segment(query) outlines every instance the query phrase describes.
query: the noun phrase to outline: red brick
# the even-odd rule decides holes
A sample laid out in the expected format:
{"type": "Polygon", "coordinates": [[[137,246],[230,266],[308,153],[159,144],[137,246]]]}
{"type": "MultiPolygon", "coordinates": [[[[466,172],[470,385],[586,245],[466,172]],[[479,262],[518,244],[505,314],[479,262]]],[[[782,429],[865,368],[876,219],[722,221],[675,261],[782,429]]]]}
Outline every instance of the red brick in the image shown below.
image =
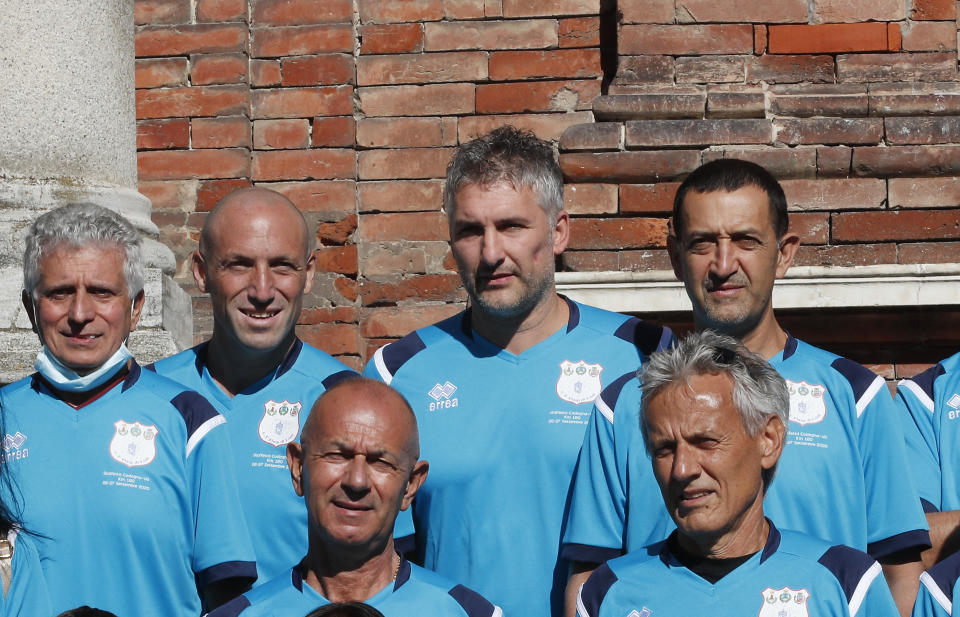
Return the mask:
{"type": "Polygon", "coordinates": [[[354,151],[345,149],[313,149],[309,150],[263,151],[253,152],[253,180],[325,179],[346,179],[353,178],[355,174],[355,166],[354,151]]]}
{"type": "Polygon", "coordinates": [[[191,120],[191,143],[193,148],[216,148],[239,147],[250,147],[250,121],[245,117],[201,118],[195,118],[191,120]]]}
{"type": "Polygon", "coordinates": [[[357,63],[357,80],[359,85],[399,84],[404,83],[426,83],[468,81],[482,81],[487,79],[487,54],[483,52],[451,52],[447,53],[394,55],[386,56],[361,56],[357,63]]]}
{"type": "Polygon", "coordinates": [[[901,210],[882,212],[861,212],[841,213],[833,215],[832,236],[834,241],[843,242],[860,243],[878,241],[902,241],[906,240],[921,241],[936,239],[960,239],[960,210],[901,210]]]}
{"type": "Polygon", "coordinates": [[[744,82],[745,68],[745,56],[704,56],[702,57],[693,57],[677,58],[676,63],[676,83],[728,83],[733,82],[740,83],[744,82]]]}
{"type": "Polygon", "coordinates": [[[768,48],[770,54],[801,54],[880,51],[888,51],[887,27],[885,23],[869,23],[806,25],[776,25],[768,27],[768,48]]]}
{"type": "Polygon", "coordinates": [[[665,183],[635,185],[627,184],[621,185],[619,195],[620,211],[624,213],[633,212],[656,213],[672,213],[673,200],[680,183],[672,182],[663,182],[665,183]]]}
{"type": "Polygon", "coordinates": [[[598,214],[609,214],[616,213],[618,208],[618,187],[614,184],[567,184],[564,188],[564,209],[573,215],[598,214]]]}
{"type": "Polygon", "coordinates": [[[250,67],[250,77],[251,85],[258,87],[272,86],[276,86],[280,85],[282,77],[280,67],[280,62],[276,60],[262,60],[252,59],[249,61],[250,67]]]}
{"type": "Polygon", "coordinates": [[[347,116],[342,117],[321,117],[313,119],[313,129],[312,146],[317,147],[351,147],[355,146],[356,124],[354,118],[347,116]]]}
{"type": "Polygon", "coordinates": [[[359,283],[354,279],[343,277],[339,277],[334,282],[334,287],[339,294],[349,302],[356,302],[359,297],[359,283]]]}
{"type": "Polygon", "coordinates": [[[361,23],[392,23],[433,21],[443,19],[443,0],[418,0],[411,2],[397,2],[393,0],[359,0],[358,5],[361,23]]]}
{"type": "Polygon", "coordinates": [[[616,79],[610,90],[609,94],[617,94],[616,89],[617,84],[626,87],[636,84],[642,87],[654,84],[674,84],[675,60],[670,56],[618,56],[619,64],[616,79]]]}
{"type": "Polygon", "coordinates": [[[906,18],[905,3],[900,0],[814,0],[813,4],[814,12],[819,21],[827,23],[836,22],[899,21],[906,18]]]}
{"type": "Polygon", "coordinates": [[[174,87],[187,85],[187,58],[161,58],[157,59],[136,60],[135,69],[135,88],[141,88],[174,87]]]}
{"type": "Polygon", "coordinates": [[[210,180],[201,182],[197,195],[196,211],[201,212],[210,211],[222,198],[237,190],[251,186],[251,181],[244,179],[210,180]]]}
{"type": "Polygon", "coordinates": [[[331,355],[346,354],[359,354],[361,348],[359,335],[354,325],[335,323],[331,324],[301,325],[296,326],[296,334],[301,340],[322,350],[331,355]]]}
{"type": "Polygon", "coordinates": [[[821,177],[832,177],[834,176],[845,177],[850,174],[853,149],[845,146],[837,146],[835,147],[820,147],[816,149],[817,153],[817,175],[821,177]]]}
{"type": "Polygon", "coordinates": [[[600,9],[600,0],[501,0],[503,17],[513,18],[522,17],[584,15],[596,14],[600,9]]]}
{"type": "Polygon", "coordinates": [[[358,206],[360,212],[374,212],[440,210],[442,199],[442,183],[438,180],[410,180],[406,181],[363,182],[358,185],[358,206]]]}
{"type": "Polygon", "coordinates": [[[960,175],[960,146],[951,145],[863,147],[853,149],[853,170],[856,175],[869,177],[900,176],[927,176],[960,175]]]}
{"type": "Polygon", "coordinates": [[[204,86],[181,88],[146,90],[137,90],[136,95],[136,112],[138,118],[152,118],[226,115],[247,112],[247,89],[243,86],[204,86]]]}
{"type": "Polygon", "coordinates": [[[360,222],[359,239],[370,242],[399,241],[445,241],[449,239],[449,235],[446,216],[441,212],[405,212],[401,213],[368,214],[362,217],[360,222]]]}
{"type": "Polygon", "coordinates": [[[346,245],[348,246],[324,247],[318,248],[315,253],[317,262],[317,272],[331,272],[356,276],[358,272],[358,254],[356,245],[346,245]]]}
{"type": "Polygon", "coordinates": [[[216,22],[239,21],[246,21],[247,15],[247,0],[196,0],[196,14],[198,22],[216,22]]]}
{"type": "Polygon", "coordinates": [[[600,47],[600,17],[583,17],[578,18],[560,19],[558,23],[558,45],[562,48],[600,47]]]}
{"type": "Polygon", "coordinates": [[[915,20],[955,20],[957,16],[956,0],[912,0],[912,7],[910,15],[910,19],[915,20]]]}
{"type": "Polygon", "coordinates": [[[490,79],[498,81],[561,77],[576,78],[601,77],[600,49],[562,49],[545,51],[512,51],[494,52],[489,55],[490,79]]]}
{"type": "Polygon", "coordinates": [[[819,245],[826,244],[830,238],[830,213],[795,213],[790,215],[790,231],[798,235],[802,245],[819,245]]]}
{"type": "Polygon", "coordinates": [[[960,115],[960,86],[953,84],[892,83],[880,85],[870,84],[869,106],[872,114],[880,116],[943,115],[960,115]]]}
{"type": "MultiPolygon", "coordinates": [[[[263,184],[262,186],[278,191],[296,204],[300,210],[333,213],[348,213],[353,214],[356,210],[356,183],[351,180],[335,180],[331,181],[319,181],[276,183],[263,184]]],[[[356,228],[355,215],[350,224],[348,235],[356,228]]],[[[341,243],[346,241],[346,237],[341,243]]]]}
{"type": "Polygon", "coordinates": [[[834,246],[800,246],[797,254],[793,262],[793,266],[820,266],[851,267],[897,263],[897,246],[891,242],[881,244],[846,245],[834,246]]]}
{"type": "Polygon", "coordinates": [[[762,89],[737,84],[729,89],[721,89],[721,85],[708,88],[707,101],[707,118],[763,118],[766,114],[766,96],[762,89]]]}
{"type": "Polygon", "coordinates": [[[888,51],[892,52],[901,51],[903,39],[900,24],[894,23],[888,23],[888,51]]]}
{"type": "Polygon", "coordinates": [[[753,27],[748,25],[643,25],[625,25],[620,28],[619,54],[626,55],[659,54],[670,55],[719,54],[749,54],[753,52],[753,27]]]}
{"type": "Polygon", "coordinates": [[[773,135],[772,125],[768,119],[718,119],[690,120],[650,120],[626,122],[624,143],[627,148],[639,148],[705,146],[724,144],[766,144],[771,143],[773,135]]]}
{"type": "Polygon", "coordinates": [[[334,115],[347,115],[353,113],[353,88],[349,86],[333,86],[335,87],[295,88],[256,90],[252,91],[252,117],[257,119],[266,118],[286,118],[334,115]]]}
{"type": "Polygon", "coordinates": [[[350,0],[252,0],[252,23],[259,25],[277,25],[282,26],[320,24],[327,23],[350,23],[352,19],[352,4],[350,0]]]}
{"type": "Polygon", "coordinates": [[[702,153],[702,162],[707,162],[721,158],[737,158],[757,163],[763,166],[775,177],[779,179],[813,177],[816,172],[816,149],[810,148],[778,148],[774,149],[766,148],[761,149],[749,148],[726,147],[715,150],[707,150],[702,153]]]}
{"type": "Polygon", "coordinates": [[[251,57],[272,57],[340,52],[351,53],[354,42],[350,25],[322,25],[320,26],[300,26],[256,28],[252,30],[251,57]]]}
{"type": "Polygon", "coordinates": [[[185,55],[197,53],[244,52],[247,42],[247,29],[245,25],[229,24],[200,24],[169,27],[165,26],[141,28],[135,36],[136,57],[185,55]]]}
{"type": "Polygon", "coordinates": [[[354,63],[352,57],[341,54],[286,58],[281,61],[282,79],[281,83],[285,86],[329,85],[353,83],[354,73],[354,63]]]}
{"type": "Polygon", "coordinates": [[[883,206],[887,198],[886,182],[881,179],[825,179],[811,180],[803,179],[785,180],[781,182],[791,210],[825,210],[836,211],[854,209],[877,209],[883,206]]]}
{"type": "Polygon", "coordinates": [[[673,179],[693,171],[700,163],[699,152],[688,150],[670,151],[621,152],[617,153],[581,153],[561,154],[560,159],[561,166],[568,181],[583,182],[593,181],[626,183],[647,183],[673,179]]]}
{"type": "Polygon", "coordinates": [[[867,87],[859,84],[833,84],[814,86],[807,84],[771,87],[771,110],[775,115],[800,117],[821,116],[854,117],[867,116],[869,111],[867,87]]]}
{"type": "Polygon", "coordinates": [[[179,182],[175,181],[161,182],[153,182],[146,181],[138,183],[138,191],[149,199],[155,211],[158,209],[180,209],[184,204],[185,193],[191,191],[183,185],[195,185],[196,181],[191,181],[179,182]]]}
{"type": "Polygon", "coordinates": [[[423,42],[423,29],[420,23],[402,24],[366,25],[359,28],[360,40],[360,54],[382,54],[418,52],[422,50],[423,42]]]}
{"type": "Polygon", "coordinates": [[[588,81],[533,81],[497,84],[486,84],[478,85],[476,91],[476,113],[515,113],[545,111],[569,111],[591,109],[594,99],[600,95],[600,80],[588,81]]]}
{"type": "Polygon", "coordinates": [[[417,329],[437,322],[452,316],[463,309],[457,305],[444,304],[440,305],[415,306],[398,308],[394,307],[370,309],[365,310],[360,329],[361,336],[370,338],[393,337],[402,337],[417,329]]]}
{"type": "Polygon", "coordinates": [[[475,109],[475,88],[473,84],[439,84],[367,87],[358,89],[361,111],[368,116],[409,116],[471,114],[475,109]]]}
{"type": "Polygon", "coordinates": [[[716,22],[725,22],[742,23],[747,22],[770,23],[806,23],[808,18],[808,0],[779,0],[771,2],[758,2],[754,0],[728,0],[721,2],[714,0],[684,0],[678,3],[677,12],[679,21],[689,23],[716,22]]]}
{"type": "Polygon", "coordinates": [[[137,122],[137,149],[158,149],[185,148],[189,147],[189,122],[184,117],[170,120],[147,120],[137,122]]]}
{"type": "Polygon", "coordinates": [[[945,178],[892,178],[888,180],[889,204],[890,208],[939,207],[960,207],[960,178],[954,177],[945,178]]]}
{"type": "Polygon", "coordinates": [[[667,231],[667,219],[631,217],[633,218],[599,219],[572,219],[569,249],[619,249],[665,247],[667,231]]]}
{"type": "Polygon", "coordinates": [[[248,60],[245,54],[212,54],[210,55],[196,55],[191,57],[191,82],[194,86],[199,85],[242,83],[246,81],[248,69],[248,60]]]}
{"type": "Polygon", "coordinates": [[[930,243],[903,243],[898,245],[898,263],[908,264],[919,263],[955,263],[960,262],[960,242],[932,242],[930,243]]]}
{"type": "Polygon", "coordinates": [[[675,86],[670,94],[658,92],[648,94],[614,95],[600,97],[594,104],[594,113],[599,120],[630,120],[676,118],[702,118],[706,105],[706,93],[703,88],[691,86],[675,86]]]}
{"type": "Polygon", "coordinates": [[[952,51],[957,49],[957,27],[954,21],[948,22],[912,22],[909,29],[902,33],[902,50],[907,51],[952,51]]]}
{"type": "Polygon", "coordinates": [[[414,300],[418,302],[464,300],[465,296],[459,275],[454,274],[448,275],[425,275],[412,277],[401,280],[395,284],[378,282],[367,280],[363,281],[360,287],[360,294],[364,306],[383,305],[393,304],[406,300],[414,300]]]}
{"type": "Polygon", "coordinates": [[[884,119],[887,142],[891,144],[937,144],[954,143],[960,141],[960,116],[945,116],[943,117],[893,117],[884,119]]]}
{"type": "Polygon", "coordinates": [[[175,24],[188,23],[190,19],[190,0],[135,0],[133,5],[134,11],[134,21],[135,25],[148,24],[175,24]]]}
{"type": "Polygon", "coordinates": [[[494,13],[500,13],[499,0],[443,0],[443,11],[444,17],[448,20],[477,19],[488,17],[495,17],[494,13]]]}
{"type": "Polygon", "coordinates": [[[221,150],[157,151],[138,152],[138,170],[140,180],[166,180],[196,178],[220,178],[245,177],[249,175],[250,169],[249,152],[244,149],[221,150]]]}
{"type": "Polygon", "coordinates": [[[622,123],[600,122],[596,122],[572,126],[563,133],[559,145],[561,151],[585,151],[620,150],[623,138],[623,127],[622,123]]]}
{"type": "Polygon", "coordinates": [[[622,16],[623,23],[673,23],[675,19],[675,0],[618,0],[616,8],[622,16]]]}
{"type": "Polygon", "coordinates": [[[523,20],[472,22],[438,22],[425,24],[425,51],[463,50],[538,49],[558,46],[558,28],[556,20],[540,19],[538,20],[523,20]]]}
{"type": "Polygon", "coordinates": [[[746,82],[751,83],[763,82],[772,83],[796,83],[800,82],[829,83],[836,81],[834,57],[827,55],[764,55],[757,57],[751,57],[746,62],[746,82]]]}
{"type": "Polygon", "coordinates": [[[766,54],[768,42],[768,34],[766,25],[754,25],[754,53],[758,55],[766,54]]]}
{"type": "Polygon", "coordinates": [[[323,308],[316,307],[306,308],[302,310],[298,323],[304,325],[322,323],[358,323],[360,311],[359,307],[344,306],[339,307],[323,308]]]}
{"type": "Polygon", "coordinates": [[[259,150],[280,149],[300,149],[310,147],[310,122],[305,119],[280,119],[278,120],[258,120],[253,123],[253,140],[254,148],[259,150]]]}
{"type": "Polygon", "coordinates": [[[441,123],[439,118],[369,118],[360,120],[357,126],[357,144],[363,147],[374,148],[425,147],[443,145],[441,123]]]}
{"type": "Polygon", "coordinates": [[[323,246],[338,245],[342,245],[352,240],[352,236],[358,227],[358,217],[351,213],[336,221],[322,223],[318,226],[317,233],[317,237],[323,246]]]}
{"type": "Polygon", "coordinates": [[[811,144],[825,144],[829,145],[840,144],[875,144],[880,142],[884,135],[883,121],[878,118],[863,119],[857,118],[786,118],[775,121],[777,129],[777,141],[788,145],[811,144]]]}
{"type": "MultiPolygon", "coordinates": [[[[441,263],[449,251],[448,242],[430,241],[404,242],[364,242],[361,247],[361,260],[365,277],[375,279],[383,277],[392,277],[400,273],[411,274],[444,273],[451,271],[441,263]]],[[[454,264],[451,270],[456,270],[454,264]]]]}
{"type": "Polygon", "coordinates": [[[564,271],[571,271],[578,272],[585,271],[589,272],[598,271],[620,271],[619,256],[619,251],[566,251],[561,257],[564,271]]]}
{"type": "Polygon", "coordinates": [[[559,139],[565,130],[572,126],[592,120],[590,112],[572,112],[574,113],[548,114],[509,115],[474,116],[466,117],[459,119],[457,130],[460,142],[464,142],[487,133],[495,128],[506,124],[510,124],[516,127],[532,131],[542,139],[555,141],[559,139]]]}
{"type": "Polygon", "coordinates": [[[441,178],[445,176],[446,168],[448,162],[453,153],[453,148],[409,148],[407,149],[361,151],[358,156],[358,178],[365,180],[396,179],[414,179],[441,178]]]}

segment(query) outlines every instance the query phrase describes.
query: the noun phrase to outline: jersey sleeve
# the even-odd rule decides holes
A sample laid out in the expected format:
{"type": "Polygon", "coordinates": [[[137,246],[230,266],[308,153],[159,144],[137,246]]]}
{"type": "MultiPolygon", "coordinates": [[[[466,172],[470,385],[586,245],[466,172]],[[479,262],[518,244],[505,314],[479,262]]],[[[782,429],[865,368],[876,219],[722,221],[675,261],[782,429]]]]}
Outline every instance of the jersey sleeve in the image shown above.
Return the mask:
{"type": "Polygon", "coordinates": [[[919,591],[912,612],[912,617],[951,617],[952,607],[952,596],[948,596],[927,571],[921,575],[919,591]]]}
{"type": "Polygon", "coordinates": [[[855,589],[853,597],[849,599],[849,608],[851,617],[861,616],[866,617],[898,617],[899,613],[882,571],[880,564],[875,562],[861,580],[860,585],[855,589]]]}
{"type": "Polygon", "coordinates": [[[14,538],[14,553],[12,563],[12,571],[9,590],[2,601],[0,614],[6,617],[48,617],[53,614],[46,584],[37,550],[27,535],[11,533],[14,538]]]}
{"type": "Polygon", "coordinates": [[[939,449],[936,432],[935,419],[934,381],[938,375],[942,373],[942,367],[936,366],[913,378],[903,380],[898,384],[896,398],[898,416],[903,428],[911,477],[926,511],[932,512],[942,510],[942,476],[939,461],[939,449]]]}

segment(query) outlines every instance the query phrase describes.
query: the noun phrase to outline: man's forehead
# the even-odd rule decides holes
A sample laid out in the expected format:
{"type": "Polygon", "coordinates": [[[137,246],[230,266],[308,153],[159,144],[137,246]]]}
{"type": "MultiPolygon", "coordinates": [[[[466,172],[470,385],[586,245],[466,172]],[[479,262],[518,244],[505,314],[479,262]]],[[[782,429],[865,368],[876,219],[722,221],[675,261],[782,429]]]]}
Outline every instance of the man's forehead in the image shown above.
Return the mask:
{"type": "Polygon", "coordinates": [[[773,228],[771,208],[767,194],[758,187],[747,185],[734,191],[723,190],[704,192],[691,191],[685,195],[679,212],[683,219],[683,231],[690,231],[696,228],[704,228],[708,230],[719,227],[758,231],[773,228]]]}

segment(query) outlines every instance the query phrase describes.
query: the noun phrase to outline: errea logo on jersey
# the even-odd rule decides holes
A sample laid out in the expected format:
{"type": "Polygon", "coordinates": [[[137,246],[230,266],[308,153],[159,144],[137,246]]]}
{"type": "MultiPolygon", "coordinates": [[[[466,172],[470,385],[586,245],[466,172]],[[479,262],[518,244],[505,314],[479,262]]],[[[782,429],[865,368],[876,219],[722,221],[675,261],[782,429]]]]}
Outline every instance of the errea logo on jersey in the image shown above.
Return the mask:
{"type": "Polygon", "coordinates": [[[4,452],[3,460],[7,461],[21,459],[29,456],[29,448],[21,448],[27,439],[27,437],[18,431],[14,435],[6,434],[0,443],[4,452]]]}
{"type": "Polygon", "coordinates": [[[953,420],[960,417],[960,394],[955,393],[946,401],[946,405],[951,408],[948,414],[949,419],[953,420]]]}
{"type": "Polygon", "coordinates": [[[648,607],[643,607],[641,611],[633,610],[626,617],[649,617],[652,615],[652,611],[648,607]]]}
{"type": "Polygon", "coordinates": [[[458,398],[451,398],[458,388],[449,381],[442,384],[437,383],[427,394],[435,401],[429,404],[429,411],[435,411],[441,409],[445,409],[458,407],[458,398]]]}

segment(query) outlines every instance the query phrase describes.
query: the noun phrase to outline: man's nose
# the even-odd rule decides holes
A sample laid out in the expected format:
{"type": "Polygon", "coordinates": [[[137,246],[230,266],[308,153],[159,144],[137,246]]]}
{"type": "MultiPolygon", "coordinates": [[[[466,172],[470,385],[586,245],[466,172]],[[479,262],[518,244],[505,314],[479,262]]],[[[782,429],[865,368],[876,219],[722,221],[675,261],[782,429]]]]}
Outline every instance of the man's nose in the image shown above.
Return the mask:
{"type": "Polygon", "coordinates": [[[485,264],[494,265],[501,263],[504,259],[503,239],[499,231],[495,230],[486,230],[483,235],[482,255],[482,259],[485,264]]]}
{"type": "Polygon", "coordinates": [[[69,309],[68,316],[71,321],[78,323],[85,323],[92,320],[95,312],[93,300],[88,293],[81,289],[77,291],[74,295],[69,309]]]}
{"type": "Polygon", "coordinates": [[[273,298],[275,291],[274,281],[272,272],[268,265],[259,265],[254,268],[248,288],[248,294],[252,301],[263,303],[269,303],[273,298]]]}
{"type": "Polygon", "coordinates": [[[737,272],[739,265],[736,247],[729,238],[719,238],[714,249],[714,258],[711,267],[712,273],[720,277],[727,277],[737,272]]]}
{"type": "Polygon", "coordinates": [[[347,465],[343,479],[343,485],[345,489],[355,492],[366,492],[369,488],[369,478],[366,461],[364,457],[359,455],[351,458],[347,465]]]}
{"type": "Polygon", "coordinates": [[[688,446],[681,444],[676,447],[671,471],[671,475],[674,480],[683,481],[688,481],[700,475],[701,471],[699,462],[692,449],[688,446]]]}

